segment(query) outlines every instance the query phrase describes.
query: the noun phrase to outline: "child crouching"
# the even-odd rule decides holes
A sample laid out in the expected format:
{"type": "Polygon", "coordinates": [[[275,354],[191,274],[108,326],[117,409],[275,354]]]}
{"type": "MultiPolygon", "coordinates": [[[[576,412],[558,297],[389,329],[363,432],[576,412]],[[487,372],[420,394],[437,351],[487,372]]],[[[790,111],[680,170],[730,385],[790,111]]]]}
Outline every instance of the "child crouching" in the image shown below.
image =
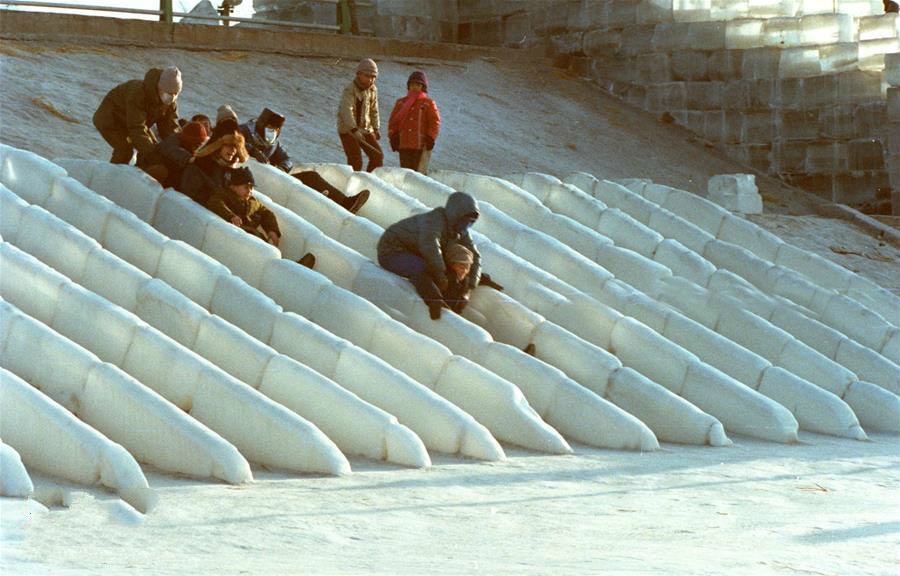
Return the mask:
{"type": "Polygon", "coordinates": [[[277,220],[273,212],[261,204],[252,194],[255,182],[251,171],[246,167],[240,167],[230,171],[227,177],[226,187],[218,190],[213,194],[207,204],[207,208],[233,224],[277,247],[281,237],[277,220]]]}

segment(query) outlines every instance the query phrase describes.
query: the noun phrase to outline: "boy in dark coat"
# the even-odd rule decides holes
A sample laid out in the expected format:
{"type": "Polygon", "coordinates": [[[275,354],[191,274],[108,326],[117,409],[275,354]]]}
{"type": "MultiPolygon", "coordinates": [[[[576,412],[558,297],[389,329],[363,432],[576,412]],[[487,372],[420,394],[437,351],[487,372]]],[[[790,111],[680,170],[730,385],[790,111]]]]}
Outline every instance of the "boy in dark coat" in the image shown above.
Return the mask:
{"type": "Polygon", "coordinates": [[[453,243],[463,246],[472,254],[472,262],[464,283],[456,295],[456,299],[467,299],[471,290],[478,285],[481,275],[480,256],[469,235],[469,229],[479,216],[476,201],[464,192],[455,192],[449,196],[445,206],[401,220],[388,227],[378,242],[377,250],[379,263],[383,268],[409,279],[427,305],[432,319],[440,318],[441,308],[446,306],[445,293],[450,289],[450,283],[446,270],[445,251],[453,243]]]}
{"type": "Polygon", "coordinates": [[[227,182],[226,186],[216,191],[210,198],[207,204],[207,208],[233,224],[277,247],[280,241],[281,234],[276,217],[271,211],[260,203],[252,194],[255,183],[250,169],[245,166],[231,170],[227,175],[227,182]]]}
{"type": "Polygon", "coordinates": [[[167,170],[168,174],[163,183],[164,187],[178,188],[185,168],[194,161],[196,151],[204,144],[207,138],[207,131],[200,122],[190,122],[182,128],[181,132],[171,134],[159,143],[158,148],[162,161],[167,170]]]}
{"type": "Polygon", "coordinates": [[[113,149],[110,162],[120,164],[130,163],[135,149],[138,153],[137,165],[142,168],[160,164],[159,154],[156,149],[157,139],[151,129],[155,124],[163,140],[178,128],[176,99],[182,88],[181,73],[176,67],[163,69],[153,68],[148,71],[143,80],[130,80],[117,86],[108,92],[93,116],[93,124],[104,139],[113,149]]]}
{"type": "MultiPolygon", "coordinates": [[[[259,117],[241,125],[240,130],[245,139],[248,153],[259,162],[272,165],[287,173],[291,173],[292,163],[289,155],[279,142],[279,138],[286,119],[282,115],[265,107],[259,117]]],[[[291,174],[305,185],[321,193],[352,213],[356,213],[365,203],[369,196],[369,190],[364,190],[352,197],[348,197],[329,183],[315,171],[302,171],[291,174]]]]}

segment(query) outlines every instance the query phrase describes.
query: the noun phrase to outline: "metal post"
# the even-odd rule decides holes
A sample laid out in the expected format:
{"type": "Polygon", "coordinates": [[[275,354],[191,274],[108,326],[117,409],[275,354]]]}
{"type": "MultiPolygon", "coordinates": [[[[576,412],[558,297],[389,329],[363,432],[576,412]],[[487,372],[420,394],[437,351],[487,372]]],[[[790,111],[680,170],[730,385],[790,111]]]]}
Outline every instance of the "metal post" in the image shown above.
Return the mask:
{"type": "Polygon", "coordinates": [[[160,16],[160,22],[173,22],[173,4],[172,0],[160,0],[160,12],[163,12],[160,16]]]}

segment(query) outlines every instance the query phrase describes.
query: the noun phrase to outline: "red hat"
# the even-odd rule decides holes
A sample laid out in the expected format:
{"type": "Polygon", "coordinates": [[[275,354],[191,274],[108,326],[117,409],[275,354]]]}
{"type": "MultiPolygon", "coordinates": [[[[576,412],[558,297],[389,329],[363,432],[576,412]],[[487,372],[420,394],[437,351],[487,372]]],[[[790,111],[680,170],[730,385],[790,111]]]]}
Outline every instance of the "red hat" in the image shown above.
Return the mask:
{"type": "Polygon", "coordinates": [[[179,141],[183,147],[193,152],[200,148],[207,139],[207,133],[205,127],[200,122],[189,122],[182,130],[179,137],[179,141]]]}

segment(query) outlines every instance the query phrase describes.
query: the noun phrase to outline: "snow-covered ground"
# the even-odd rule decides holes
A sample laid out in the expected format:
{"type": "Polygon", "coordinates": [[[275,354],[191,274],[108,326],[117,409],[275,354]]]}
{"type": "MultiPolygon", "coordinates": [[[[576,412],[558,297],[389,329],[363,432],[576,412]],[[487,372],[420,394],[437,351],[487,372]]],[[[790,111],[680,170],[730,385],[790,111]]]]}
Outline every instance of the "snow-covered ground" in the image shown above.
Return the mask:
{"type": "MultiPolygon", "coordinates": [[[[404,469],[380,462],[350,458],[354,475],[329,478],[279,474],[256,468],[253,483],[234,486],[162,475],[143,461],[148,480],[161,504],[143,517],[101,489],[66,484],[31,470],[37,501],[52,507],[50,513],[21,500],[1,500],[0,571],[12,573],[357,573],[718,573],[894,573],[897,556],[900,437],[870,431],[868,443],[801,432],[799,445],[766,443],[732,433],[733,447],[717,448],[664,444],[659,452],[621,452],[574,445],[574,456],[545,456],[504,445],[508,460],[486,463],[433,452],[431,469],[404,469]],[[52,506],[55,501],[72,501],[68,511],[52,506]]],[[[447,124],[434,167],[497,175],[538,170],[561,176],[583,170],[604,177],[639,176],[698,191],[710,174],[740,169],[679,139],[679,133],[550,70],[503,70],[491,61],[466,64],[382,62],[382,113],[413,65],[427,67],[447,124]],[[586,121],[578,134],[562,118],[598,120],[598,134],[586,121]],[[652,139],[657,147],[638,150],[652,139]],[[616,123],[623,113],[631,123],[616,123]]],[[[139,76],[147,66],[177,61],[190,81],[181,103],[183,113],[212,112],[219,103],[231,102],[245,119],[267,104],[303,118],[284,138],[298,161],[341,161],[330,111],[333,98],[350,75],[353,63],[225,53],[118,50],[5,43],[0,51],[4,98],[0,108],[0,140],[50,157],[105,157],[107,152],[90,125],[90,113],[111,82],[87,71],[119,57],[123,76],[139,76]],[[238,79],[254,78],[254,87],[239,86],[238,79]]],[[[34,241],[40,230],[19,230],[8,239],[65,266],[75,244],[91,245],[86,239],[62,243],[58,254],[34,241]]],[[[877,266],[860,266],[860,272],[894,291],[900,284],[896,249],[882,246],[888,257],[877,266]]],[[[837,260],[864,253],[844,222],[823,222],[855,254],[819,244],[815,250],[837,260]]],[[[273,252],[254,264],[252,274],[237,259],[235,271],[256,285],[273,252]]],[[[335,248],[322,258],[322,270],[339,287],[343,279],[328,272],[344,256],[335,248]]],[[[140,191],[138,216],[156,225],[151,196],[140,191]]],[[[790,198],[783,209],[802,211],[804,198],[790,198]]],[[[7,278],[5,295],[15,296],[23,289],[7,278]]],[[[761,190],[771,198],[778,185],[763,179],[761,190]]],[[[789,229],[796,216],[778,215],[776,223],[789,229]]],[[[447,324],[462,334],[479,335],[471,326],[447,324]]],[[[36,206],[20,222],[38,224],[36,206]]],[[[128,194],[106,182],[97,191],[128,194]]],[[[27,172],[11,178],[17,182],[42,176],[27,172]]],[[[386,316],[379,325],[401,334],[386,316]]],[[[328,294],[347,299],[335,286],[328,294]]],[[[554,289],[570,290],[546,277],[554,289]]],[[[210,223],[210,238],[222,237],[210,223]]],[[[362,307],[362,316],[382,318],[362,307]]],[[[371,271],[366,282],[382,282],[371,271]]],[[[115,234],[125,234],[120,218],[115,234]]],[[[242,241],[239,252],[253,247],[242,241]]]]}

